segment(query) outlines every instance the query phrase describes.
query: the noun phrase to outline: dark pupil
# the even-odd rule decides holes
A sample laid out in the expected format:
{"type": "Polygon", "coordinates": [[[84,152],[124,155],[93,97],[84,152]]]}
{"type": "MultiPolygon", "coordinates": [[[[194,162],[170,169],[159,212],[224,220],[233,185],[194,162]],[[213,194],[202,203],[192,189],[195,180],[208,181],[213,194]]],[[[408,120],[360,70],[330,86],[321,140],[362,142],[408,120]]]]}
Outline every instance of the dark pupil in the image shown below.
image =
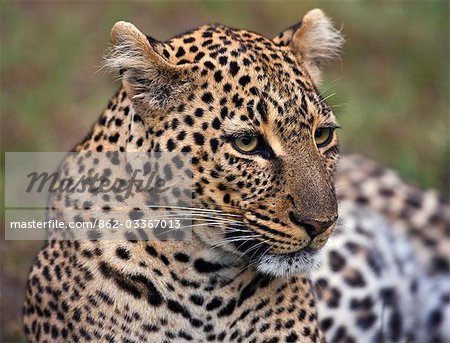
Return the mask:
{"type": "Polygon", "coordinates": [[[315,136],[316,138],[321,137],[323,133],[323,130],[322,129],[318,129],[317,131],[316,129],[315,136]]]}
{"type": "Polygon", "coordinates": [[[250,136],[243,136],[241,139],[242,144],[245,145],[249,145],[252,141],[252,137],[250,136]]]}

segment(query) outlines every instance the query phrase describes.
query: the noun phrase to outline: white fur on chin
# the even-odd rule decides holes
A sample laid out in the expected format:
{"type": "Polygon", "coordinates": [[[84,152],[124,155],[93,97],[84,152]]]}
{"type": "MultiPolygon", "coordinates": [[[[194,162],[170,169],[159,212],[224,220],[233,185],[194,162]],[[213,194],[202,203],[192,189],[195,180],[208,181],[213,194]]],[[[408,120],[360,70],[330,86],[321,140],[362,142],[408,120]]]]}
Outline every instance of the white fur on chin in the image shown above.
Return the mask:
{"type": "Polygon", "coordinates": [[[276,277],[282,277],[292,275],[301,274],[306,275],[319,268],[323,253],[320,251],[311,252],[302,250],[294,255],[266,255],[260,258],[259,262],[256,267],[259,272],[276,277]]]}

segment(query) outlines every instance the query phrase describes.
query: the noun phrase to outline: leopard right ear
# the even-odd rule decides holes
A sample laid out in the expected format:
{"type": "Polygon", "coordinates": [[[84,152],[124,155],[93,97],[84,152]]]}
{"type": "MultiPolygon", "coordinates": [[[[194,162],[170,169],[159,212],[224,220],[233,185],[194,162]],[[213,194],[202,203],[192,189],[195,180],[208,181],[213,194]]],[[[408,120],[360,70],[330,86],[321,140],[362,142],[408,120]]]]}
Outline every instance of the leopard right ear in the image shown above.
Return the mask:
{"type": "Polygon", "coordinates": [[[276,37],[272,40],[278,45],[290,47],[298,62],[304,66],[315,84],[319,84],[321,80],[320,66],[324,61],[338,57],[341,48],[344,42],[344,38],[338,30],[334,28],[332,21],[319,9],[314,9],[305,14],[301,22],[283,31],[276,37]]]}
{"type": "Polygon", "coordinates": [[[136,28],[133,24],[122,21],[115,23],[111,31],[111,39],[112,47],[106,57],[106,66],[112,69],[120,72],[124,87],[127,92],[130,96],[136,109],[142,113],[157,111],[164,111],[170,106],[171,102],[189,89],[192,81],[188,74],[190,69],[189,65],[177,65],[169,61],[161,52],[164,51],[164,44],[146,36],[136,28]]]}

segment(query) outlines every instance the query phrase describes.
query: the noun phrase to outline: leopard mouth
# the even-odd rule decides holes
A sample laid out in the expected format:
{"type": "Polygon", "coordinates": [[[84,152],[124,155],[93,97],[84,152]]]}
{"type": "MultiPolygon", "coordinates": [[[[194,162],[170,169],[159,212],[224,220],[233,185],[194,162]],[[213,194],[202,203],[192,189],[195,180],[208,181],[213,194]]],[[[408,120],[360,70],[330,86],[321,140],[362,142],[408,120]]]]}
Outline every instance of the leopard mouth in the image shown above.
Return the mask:
{"type": "Polygon", "coordinates": [[[284,276],[301,274],[305,275],[317,269],[320,265],[322,254],[322,250],[309,247],[305,247],[294,252],[282,254],[276,254],[270,253],[271,248],[267,243],[262,243],[255,239],[250,239],[235,245],[236,249],[246,256],[249,260],[249,264],[254,265],[258,272],[274,277],[284,277],[284,276]]]}
{"type": "Polygon", "coordinates": [[[298,245],[296,251],[280,253],[274,251],[271,241],[258,236],[247,223],[245,231],[242,226],[237,227],[236,231],[227,232],[225,236],[232,244],[234,253],[239,252],[239,254],[245,256],[248,260],[249,265],[253,265],[259,273],[272,277],[282,277],[301,274],[306,275],[319,268],[322,255],[322,249],[313,246],[313,240],[298,245]]]}

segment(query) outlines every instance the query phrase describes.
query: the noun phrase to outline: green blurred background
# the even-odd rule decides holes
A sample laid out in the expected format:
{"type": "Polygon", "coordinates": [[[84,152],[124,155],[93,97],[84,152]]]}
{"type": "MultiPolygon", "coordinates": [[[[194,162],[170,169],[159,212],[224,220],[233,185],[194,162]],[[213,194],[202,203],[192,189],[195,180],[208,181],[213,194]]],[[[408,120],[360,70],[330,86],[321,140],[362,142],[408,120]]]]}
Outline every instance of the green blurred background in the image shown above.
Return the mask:
{"type": "MultiPolygon", "coordinates": [[[[286,27],[298,22],[307,10],[321,7],[343,31],[347,41],[341,60],[331,64],[326,69],[322,90],[337,115],[342,128],[340,138],[344,151],[359,152],[395,169],[406,179],[423,187],[433,187],[448,195],[449,165],[448,117],[449,71],[449,3],[445,1],[429,1],[397,2],[388,1],[282,2],[169,1],[159,2],[73,2],[1,1],[1,127],[3,151],[66,151],[84,136],[118,86],[112,75],[100,71],[101,57],[108,46],[109,30],[117,20],[131,21],[145,33],[162,40],[205,22],[217,22],[258,32],[271,37],[286,27]]],[[[20,311],[28,268],[41,242],[2,242],[1,271],[1,342],[23,341],[20,324],[20,311]]]]}

